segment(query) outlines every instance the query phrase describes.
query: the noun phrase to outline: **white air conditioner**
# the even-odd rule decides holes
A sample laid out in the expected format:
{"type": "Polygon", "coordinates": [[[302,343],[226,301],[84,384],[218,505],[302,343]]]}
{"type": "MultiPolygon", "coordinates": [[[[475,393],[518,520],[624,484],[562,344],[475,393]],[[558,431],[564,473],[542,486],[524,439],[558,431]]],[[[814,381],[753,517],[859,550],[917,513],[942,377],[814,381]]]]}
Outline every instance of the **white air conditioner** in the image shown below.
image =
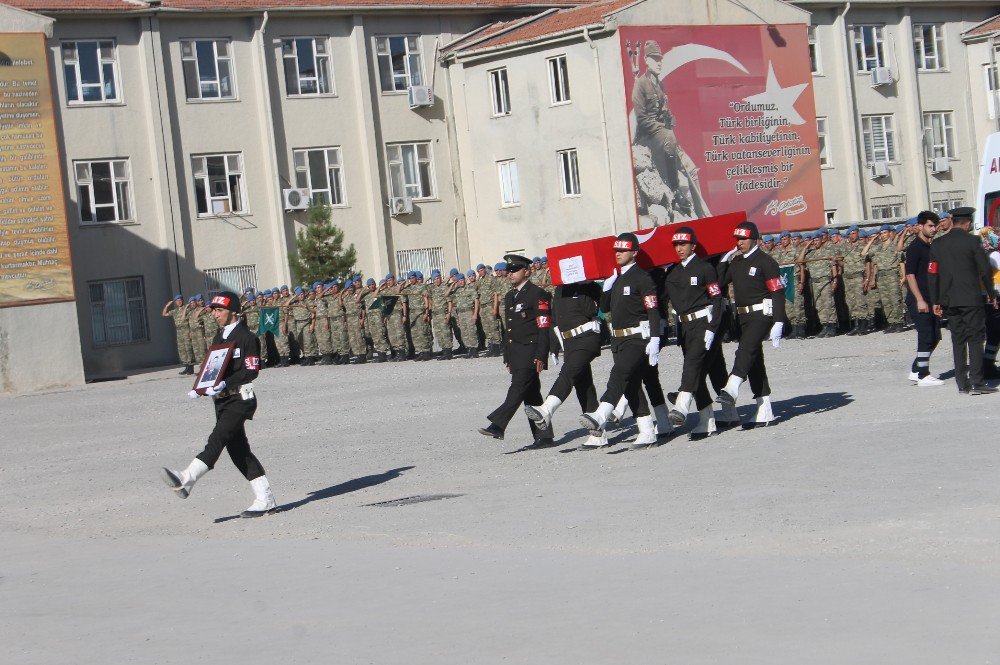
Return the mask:
{"type": "Polygon", "coordinates": [[[432,88],[428,86],[409,86],[408,92],[409,105],[411,109],[419,107],[433,106],[434,102],[434,96],[432,88]]]}
{"type": "Polygon", "coordinates": [[[893,83],[892,70],[887,67],[877,67],[871,70],[871,85],[873,88],[891,84],[893,83]]]}
{"type": "Polygon", "coordinates": [[[876,179],[888,176],[889,174],[889,166],[887,161],[874,161],[870,167],[870,174],[872,179],[876,179]]]}
{"type": "Polygon", "coordinates": [[[311,193],[309,189],[299,188],[282,189],[282,192],[285,212],[308,209],[311,193]]]}
{"type": "Polygon", "coordinates": [[[390,202],[390,213],[392,217],[402,216],[413,212],[413,202],[412,198],[406,197],[393,197],[390,202]]]}
{"type": "Polygon", "coordinates": [[[937,174],[949,172],[951,169],[949,157],[936,157],[932,159],[931,170],[932,174],[937,174]]]}

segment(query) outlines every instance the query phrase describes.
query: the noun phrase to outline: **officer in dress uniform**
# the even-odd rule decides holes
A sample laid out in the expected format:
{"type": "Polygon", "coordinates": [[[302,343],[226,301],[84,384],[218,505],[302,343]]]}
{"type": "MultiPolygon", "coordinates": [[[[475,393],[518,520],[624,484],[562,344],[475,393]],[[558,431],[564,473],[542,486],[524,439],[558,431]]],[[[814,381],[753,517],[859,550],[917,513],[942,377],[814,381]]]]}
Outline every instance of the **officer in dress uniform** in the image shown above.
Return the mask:
{"type": "MultiPolygon", "coordinates": [[[[251,450],[245,431],[245,422],[253,418],[257,404],[252,382],[257,377],[260,366],[260,345],[258,339],[239,318],[240,308],[239,298],[234,292],[223,291],[214,296],[208,306],[220,327],[212,341],[213,345],[227,342],[235,344],[235,350],[221,382],[205,390],[205,394],[214,398],[216,423],[205,447],[184,471],[177,472],[166,468],[162,469],[162,479],[180,498],[187,498],[197,480],[214,467],[224,449],[228,451],[233,462],[251,485],[255,498],[251,506],[240,515],[244,517],[259,517],[275,510],[276,506],[264,469],[251,450]]],[[[203,396],[193,389],[188,395],[193,399],[203,396]]]]}
{"type": "Polygon", "coordinates": [[[992,284],[993,276],[989,261],[979,239],[968,232],[976,209],[969,207],[960,207],[950,211],[954,229],[942,237],[936,237],[930,247],[930,258],[928,266],[928,285],[933,313],[936,317],[946,316],[952,339],[955,369],[955,379],[960,392],[977,395],[997,392],[998,389],[985,385],[983,374],[983,362],[985,335],[984,293],[992,284]]]}
{"type": "Polygon", "coordinates": [[[770,339],[775,349],[779,347],[785,316],[784,286],[776,261],[756,247],[759,234],[756,225],[751,222],[741,222],[734,231],[738,253],[732,257],[722,288],[732,283],[735,303],[742,331],[730,376],[725,387],[718,395],[717,400],[724,405],[735,405],[741,384],[748,378],[758,406],[754,422],[744,427],[765,426],[774,420],[762,346],[764,339],[770,339]]]}
{"type": "MultiPolygon", "coordinates": [[[[511,254],[504,257],[508,267],[508,280],[512,288],[507,293],[504,300],[504,319],[506,323],[506,333],[504,349],[504,363],[511,375],[511,382],[505,401],[488,416],[489,425],[478,430],[481,434],[503,440],[505,429],[517,410],[522,404],[536,406],[543,404],[539,375],[545,369],[549,352],[549,336],[551,324],[551,298],[541,287],[529,281],[528,276],[531,263],[526,257],[511,254]]],[[[535,446],[543,446],[552,444],[552,429],[540,427],[529,419],[535,446]]]]}
{"type": "Polygon", "coordinates": [[[722,317],[722,291],[715,268],[695,254],[697,239],[691,227],[680,227],[673,233],[672,240],[680,261],[669,268],[665,281],[666,293],[676,312],[679,328],[677,337],[683,353],[683,364],[680,388],[669,417],[675,426],[683,426],[693,404],[698,408],[699,420],[690,437],[697,440],[714,434],[716,430],[712,399],[707,387],[706,379],[713,354],[720,353],[721,338],[716,340],[722,317]]]}
{"type": "MultiPolygon", "coordinates": [[[[591,366],[592,361],[601,354],[600,322],[597,315],[602,291],[600,286],[593,282],[578,283],[556,286],[552,303],[552,327],[558,346],[552,346],[557,353],[561,345],[563,352],[562,367],[542,406],[525,405],[525,413],[534,423],[544,429],[550,429],[553,414],[575,388],[577,397],[584,412],[594,411],[598,405],[591,366]]],[[[589,436],[582,446],[590,448],[608,445],[606,434],[602,437],[589,436]]]]}
{"type": "Polygon", "coordinates": [[[659,346],[660,316],[656,286],[649,274],[635,264],[639,249],[638,238],[632,233],[621,233],[613,244],[619,271],[604,282],[600,309],[611,314],[613,324],[611,345],[613,357],[613,365],[607,387],[596,410],[581,415],[580,423],[595,437],[604,436],[604,427],[620,398],[624,395],[635,418],[639,431],[637,439],[631,444],[633,448],[646,447],[656,442],[655,423],[641,389],[643,362],[655,367],[658,362],[659,346]]]}

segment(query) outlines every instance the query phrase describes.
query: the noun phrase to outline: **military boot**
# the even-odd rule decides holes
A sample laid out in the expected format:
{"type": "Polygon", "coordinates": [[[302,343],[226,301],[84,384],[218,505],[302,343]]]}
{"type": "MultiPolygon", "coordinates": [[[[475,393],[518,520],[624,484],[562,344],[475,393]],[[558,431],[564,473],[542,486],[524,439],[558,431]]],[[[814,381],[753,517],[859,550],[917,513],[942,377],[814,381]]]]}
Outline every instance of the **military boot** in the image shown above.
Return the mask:
{"type": "Polygon", "coordinates": [[[453,351],[450,349],[446,349],[442,351],[439,360],[451,360],[453,356],[453,351]]]}
{"type": "Polygon", "coordinates": [[[178,374],[181,375],[191,375],[194,373],[193,369],[193,365],[185,365],[183,370],[178,374]]]}
{"type": "Polygon", "coordinates": [[[874,321],[871,319],[863,319],[860,323],[861,329],[858,335],[866,335],[874,330],[874,321]]]}
{"type": "Polygon", "coordinates": [[[279,367],[288,367],[290,364],[289,358],[286,356],[279,356],[279,362],[274,366],[279,367]]]}
{"type": "Polygon", "coordinates": [[[860,320],[856,319],[853,319],[853,325],[850,329],[846,334],[849,336],[855,336],[860,334],[860,320]]]}

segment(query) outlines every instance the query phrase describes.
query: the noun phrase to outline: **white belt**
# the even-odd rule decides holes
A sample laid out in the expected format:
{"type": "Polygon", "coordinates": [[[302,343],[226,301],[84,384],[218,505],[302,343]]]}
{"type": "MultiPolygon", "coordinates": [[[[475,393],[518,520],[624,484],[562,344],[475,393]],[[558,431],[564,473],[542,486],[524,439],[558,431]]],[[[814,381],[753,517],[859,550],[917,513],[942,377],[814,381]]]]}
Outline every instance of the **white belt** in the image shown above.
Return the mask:
{"type": "Polygon", "coordinates": [[[632,328],[616,329],[612,329],[612,337],[624,337],[636,334],[642,334],[642,326],[637,326],[632,328]]]}
{"type": "Polygon", "coordinates": [[[772,302],[770,299],[766,299],[760,303],[751,306],[741,307],[736,307],[739,314],[746,314],[754,311],[765,312],[771,310],[772,306],[772,302]]]}
{"type": "Polygon", "coordinates": [[[572,329],[561,333],[563,339],[570,339],[590,331],[596,332],[600,332],[600,325],[598,321],[591,321],[576,327],[572,329]]]}
{"type": "Polygon", "coordinates": [[[687,323],[702,318],[707,318],[711,316],[712,306],[706,306],[705,308],[685,315],[679,315],[680,322],[687,323]]]}

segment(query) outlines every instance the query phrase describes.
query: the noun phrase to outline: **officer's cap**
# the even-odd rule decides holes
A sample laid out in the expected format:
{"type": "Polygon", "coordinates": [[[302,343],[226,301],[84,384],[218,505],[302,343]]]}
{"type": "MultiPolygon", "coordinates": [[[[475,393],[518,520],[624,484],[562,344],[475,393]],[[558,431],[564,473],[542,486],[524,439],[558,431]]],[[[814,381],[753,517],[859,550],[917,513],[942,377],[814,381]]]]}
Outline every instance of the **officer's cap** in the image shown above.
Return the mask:
{"type": "Polygon", "coordinates": [[[660,47],[656,41],[648,40],[644,44],[644,57],[654,58],[657,59],[662,58],[662,55],[660,47]]]}
{"type": "Polygon", "coordinates": [[[182,294],[178,294],[173,297],[173,300],[183,300],[183,296],[182,294]]]}
{"type": "Polygon", "coordinates": [[[676,229],[671,238],[671,242],[674,244],[688,243],[692,244],[696,244],[697,240],[693,229],[687,226],[683,226],[677,229],[676,229]]]}
{"type": "Polygon", "coordinates": [[[476,272],[473,270],[469,270],[466,274],[467,277],[472,277],[476,275],[476,272]]]}
{"type": "Polygon", "coordinates": [[[964,206],[952,209],[948,211],[950,216],[955,219],[972,219],[975,213],[975,208],[973,207],[964,206]]]}
{"type": "Polygon", "coordinates": [[[225,309],[232,312],[240,313],[240,304],[239,297],[234,293],[230,291],[222,291],[214,295],[209,303],[208,307],[214,309],[225,309]]]}
{"type": "Polygon", "coordinates": [[[617,236],[613,246],[615,251],[638,251],[639,247],[639,242],[637,237],[634,233],[626,232],[620,234],[617,236]]]}
{"type": "Polygon", "coordinates": [[[497,262],[494,267],[494,271],[503,271],[507,270],[507,264],[503,262],[497,262]]]}
{"type": "Polygon", "coordinates": [[[481,270],[486,268],[485,264],[481,263],[479,263],[476,267],[476,271],[481,270]]]}
{"type": "Polygon", "coordinates": [[[512,254],[508,254],[503,257],[506,264],[506,268],[508,271],[515,272],[530,267],[531,262],[528,258],[521,255],[512,254]]]}
{"type": "Polygon", "coordinates": [[[738,224],[733,233],[734,237],[741,239],[747,239],[756,240],[760,238],[760,235],[757,227],[753,222],[745,221],[738,224]]]}
{"type": "Polygon", "coordinates": [[[449,273],[449,276],[454,276],[458,274],[459,274],[460,271],[456,268],[452,268],[449,273]]]}

